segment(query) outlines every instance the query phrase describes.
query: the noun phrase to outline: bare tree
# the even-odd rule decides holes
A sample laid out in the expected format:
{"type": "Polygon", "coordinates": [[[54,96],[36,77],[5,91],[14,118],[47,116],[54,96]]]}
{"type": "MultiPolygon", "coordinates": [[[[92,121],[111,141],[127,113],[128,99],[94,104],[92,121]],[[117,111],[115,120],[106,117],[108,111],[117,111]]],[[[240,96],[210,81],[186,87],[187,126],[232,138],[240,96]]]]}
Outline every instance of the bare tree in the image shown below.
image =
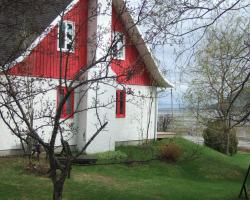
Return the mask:
{"type": "MultiPolygon", "coordinates": [[[[195,43],[201,40],[208,27],[215,25],[219,21],[223,20],[223,17],[229,13],[244,16],[249,8],[250,4],[243,0],[236,0],[230,1],[223,0],[219,1],[195,0],[188,1],[182,0],[174,1],[160,0],[152,1],[144,2],[144,8],[141,12],[145,18],[145,21],[142,21],[148,26],[148,30],[146,27],[147,38],[151,38],[149,40],[153,45],[162,44],[171,44],[176,43],[183,44],[183,40],[182,36],[193,34],[195,34],[196,38],[195,43]],[[200,30],[202,34],[196,34],[200,30]]],[[[189,44],[192,45],[193,43],[189,44]]]]}
{"type": "Polygon", "coordinates": [[[191,72],[194,76],[191,83],[186,96],[189,101],[191,107],[198,110],[198,118],[204,122],[219,119],[224,125],[224,130],[227,137],[227,154],[229,154],[229,132],[232,128],[249,120],[250,110],[249,98],[244,98],[248,86],[250,73],[249,62],[249,53],[248,38],[246,33],[249,28],[249,24],[244,24],[245,20],[240,19],[234,20],[230,19],[230,23],[222,25],[221,28],[210,29],[207,34],[207,42],[201,47],[197,56],[197,64],[193,67],[191,72]]]}
{"type": "MultiPolygon", "coordinates": [[[[92,44],[92,59],[73,77],[69,77],[68,71],[69,68],[70,52],[76,50],[76,39],[81,30],[75,30],[75,35],[68,35],[67,51],[64,53],[63,45],[59,45],[60,54],[58,59],[60,64],[59,69],[59,76],[58,80],[32,77],[32,72],[33,66],[28,62],[18,68],[22,71],[22,76],[15,76],[13,73],[13,67],[19,63],[15,59],[19,57],[24,58],[23,50],[28,55],[34,49],[27,49],[28,44],[34,40],[53,19],[49,19],[41,26],[40,20],[51,8],[51,4],[57,4],[52,8],[57,8],[59,13],[55,12],[61,19],[58,25],[59,29],[59,40],[63,40],[65,36],[63,32],[63,20],[67,11],[66,5],[70,2],[50,1],[43,2],[35,1],[1,1],[0,8],[4,23],[0,27],[5,33],[9,32],[1,41],[1,70],[0,115],[4,122],[14,135],[18,137],[22,143],[30,143],[30,139],[42,146],[48,155],[50,168],[50,177],[52,181],[54,190],[53,199],[57,200],[62,199],[63,188],[65,180],[70,172],[72,161],[84,152],[99,133],[104,130],[108,122],[106,119],[99,115],[98,109],[103,108],[108,108],[115,100],[111,98],[106,104],[100,104],[96,98],[94,104],[84,108],[81,107],[81,103],[89,90],[94,90],[97,94],[102,92],[98,84],[109,84],[116,88],[115,79],[131,76],[135,73],[132,66],[129,72],[128,70],[118,75],[110,74],[109,69],[114,54],[113,50],[121,40],[114,37],[111,43],[103,44],[102,38],[91,37],[88,42],[92,44]],[[96,116],[98,119],[98,124],[96,124],[96,130],[91,137],[77,154],[73,155],[68,146],[68,140],[76,134],[85,135],[70,120],[72,116],[91,109],[96,110],[96,116]],[[74,110],[66,105],[71,101],[73,91],[77,91],[78,97],[74,110]],[[59,159],[56,154],[56,150],[57,146],[61,146],[64,150],[63,159],[59,159]],[[59,94],[59,98],[57,103],[48,97],[56,90],[59,94]],[[29,17],[36,16],[34,12],[40,12],[41,14],[37,21],[29,17]],[[101,56],[96,57],[97,53],[101,48],[106,50],[101,56]],[[61,117],[65,111],[68,114],[62,119],[61,117]],[[25,12],[33,12],[28,14],[25,12]],[[12,15],[8,17],[8,13],[12,15]]],[[[105,15],[105,11],[110,9],[104,5],[100,5],[92,9],[87,21],[81,23],[87,23],[95,18],[99,13],[105,15]]],[[[104,35],[109,33],[106,27],[98,27],[100,32],[104,35]]],[[[80,24],[79,29],[85,24],[80,24]]],[[[141,63],[140,58],[138,58],[138,63],[141,63]]],[[[135,68],[139,64],[135,63],[135,68]]]]}
{"type": "MultiPolygon", "coordinates": [[[[216,29],[219,25],[223,27],[230,26],[225,23],[230,23],[228,19],[241,17],[247,20],[250,7],[249,2],[241,0],[229,1],[208,1],[204,0],[200,1],[196,0],[188,1],[172,1],[160,0],[158,1],[148,1],[144,6],[143,15],[146,16],[144,22],[147,41],[151,44],[153,48],[159,49],[170,46],[173,46],[176,54],[176,64],[175,68],[179,68],[182,75],[187,81],[195,75],[193,66],[196,66],[197,57],[201,56],[201,48],[205,48],[203,43],[207,44],[207,36],[212,29],[216,29]],[[188,73],[192,70],[192,74],[188,73]]],[[[249,102],[244,106],[236,114],[236,109],[234,109],[234,114],[230,113],[236,103],[237,102],[241,102],[242,95],[248,91],[249,73],[249,42],[248,38],[249,32],[245,26],[245,30],[241,30],[242,37],[244,37],[241,42],[241,58],[239,58],[239,52],[231,49],[231,55],[223,58],[224,62],[230,62],[233,60],[239,62],[245,62],[245,67],[241,67],[244,75],[239,82],[230,83],[232,88],[236,88],[231,93],[230,106],[228,106],[228,111],[225,111],[226,115],[230,115],[234,122],[234,126],[240,123],[244,123],[249,117],[249,102]]],[[[223,35],[228,38],[227,32],[233,31],[224,29],[225,30],[219,34],[222,39],[223,35]]],[[[207,83],[203,81],[198,85],[206,89],[207,83]]],[[[207,95],[212,95],[208,90],[202,90],[207,92],[207,95]]],[[[238,28],[238,29],[242,29],[242,21],[238,28]]],[[[194,104],[197,105],[197,98],[194,104]]],[[[182,79],[182,82],[186,81],[182,79]]]]}
{"type": "MultiPolygon", "coordinates": [[[[108,33],[104,26],[99,32],[99,37],[89,38],[87,42],[92,46],[91,51],[92,57],[84,67],[73,77],[68,82],[68,76],[70,51],[77,47],[74,46],[77,34],[71,38],[67,48],[66,57],[63,56],[63,47],[59,46],[60,54],[56,59],[60,60],[59,71],[59,76],[58,80],[50,80],[28,76],[31,72],[33,66],[28,63],[19,67],[23,76],[13,76],[13,66],[18,63],[16,59],[25,57],[31,53],[33,49],[28,48],[29,44],[37,38],[43,30],[49,31],[51,27],[48,27],[51,21],[58,15],[63,19],[67,11],[65,8],[72,1],[50,1],[52,0],[38,1],[33,0],[11,1],[3,0],[0,4],[0,17],[1,21],[0,26],[1,41],[0,60],[1,71],[0,92],[1,103],[0,108],[0,114],[5,123],[11,131],[14,134],[22,141],[27,142],[27,137],[31,138],[43,146],[49,157],[50,171],[50,175],[54,188],[54,193],[53,198],[58,200],[62,198],[64,182],[69,173],[72,161],[78,156],[85,151],[88,146],[103,129],[105,129],[107,122],[104,117],[98,117],[98,111],[96,114],[99,123],[96,126],[96,130],[93,135],[80,151],[78,155],[71,155],[70,151],[65,151],[64,162],[60,161],[56,156],[56,147],[58,144],[67,150],[66,142],[79,129],[73,126],[70,120],[71,116],[90,109],[98,110],[97,108],[109,106],[115,99],[111,99],[106,105],[100,104],[97,99],[94,104],[87,108],[80,107],[80,100],[83,100],[88,90],[94,89],[98,95],[100,92],[98,84],[102,83],[110,86],[114,80],[121,78],[129,79],[133,74],[137,72],[141,63],[144,59],[140,57],[138,59],[129,70],[123,72],[118,76],[110,73],[109,68],[110,64],[115,53],[113,50],[121,42],[119,35],[115,35],[111,43],[105,46],[102,36],[108,33]],[[74,91],[81,93],[79,100],[76,104],[76,109],[63,119],[61,117],[66,105],[70,100],[74,91]],[[51,92],[58,89],[59,93],[62,87],[66,88],[64,89],[56,106],[56,102],[51,102],[46,95],[51,95],[51,92]],[[55,17],[53,14],[51,18],[46,18],[46,14],[56,7],[55,17]],[[100,51],[102,56],[96,56],[100,51]],[[86,74],[91,75],[86,78],[86,74]],[[22,54],[25,50],[26,54],[22,54]]],[[[180,36],[190,33],[199,29],[204,29],[213,23],[228,11],[248,7],[248,3],[239,0],[227,5],[225,1],[220,1],[216,3],[211,3],[207,1],[155,1],[155,2],[143,0],[134,10],[138,13],[135,22],[131,23],[130,17],[127,22],[130,26],[126,30],[126,34],[133,34],[135,25],[140,24],[150,25],[150,31],[146,31],[147,35],[147,42],[151,42],[151,44],[158,44],[160,40],[166,42],[169,34],[175,43],[173,36],[180,36]],[[208,16],[210,12],[217,13],[205,26],[199,24],[190,30],[184,29],[185,33],[176,33],[177,28],[180,30],[182,22],[194,19],[201,19],[208,16]]],[[[98,14],[104,15],[108,8],[97,7],[91,10],[86,23],[93,21],[98,14]]],[[[127,12],[125,5],[121,8],[118,17],[127,12]]],[[[142,42],[141,38],[133,37],[132,42],[142,42]]],[[[63,29],[63,22],[58,25],[59,29],[63,29]]],[[[106,3],[110,7],[110,1],[106,3]]],[[[78,134],[84,135],[84,131],[78,134]]],[[[59,33],[59,38],[63,36],[59,33]]],[[[79,30],[78,34],[82,34],[79,30]]]]}

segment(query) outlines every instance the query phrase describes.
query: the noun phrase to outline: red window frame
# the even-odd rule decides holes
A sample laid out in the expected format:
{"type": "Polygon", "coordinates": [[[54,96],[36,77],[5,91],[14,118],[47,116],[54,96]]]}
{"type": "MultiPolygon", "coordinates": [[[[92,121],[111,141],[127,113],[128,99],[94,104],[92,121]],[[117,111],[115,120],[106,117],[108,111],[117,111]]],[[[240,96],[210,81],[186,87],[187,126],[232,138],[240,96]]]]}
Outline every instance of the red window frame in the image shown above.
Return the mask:
{"type": "Polygon", "coordinates": [[[116,90],[116,118],[125,118],[126,114],[126,91],[124,90],[116,90]]]}
{"type": "MultiPolygon", "coordinates": [[[[69,97],[63,106],[62,112],[61,114],[61,118],[73,118],[74,116],[74,90],[70,95],[69,97]]],[[[64,97],[64,96],[67,92],[67,88],[65,87],[58,87],[57,90],[57,109],[60,102],[60,99],[64,97]]]]}

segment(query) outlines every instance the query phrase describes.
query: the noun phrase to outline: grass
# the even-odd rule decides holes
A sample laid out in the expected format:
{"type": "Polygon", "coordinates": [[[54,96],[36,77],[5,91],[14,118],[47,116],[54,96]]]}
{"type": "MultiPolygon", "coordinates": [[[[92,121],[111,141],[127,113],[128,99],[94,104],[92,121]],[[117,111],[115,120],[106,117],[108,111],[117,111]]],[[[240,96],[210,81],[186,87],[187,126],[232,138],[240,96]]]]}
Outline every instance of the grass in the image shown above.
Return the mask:
{"type": "MultiPolygon", "coordinates": [[[[174,164],[157,161],[153,161],[147,164],[117,165],[103,165],[83,167],[75,166],[72,171],[72,178],[66,181],[64,195],[64,200],[78,200],[87,199],[96,200],[100,199],[105,200],[123,200],[127,199],[132,200],[138,200],[142,199],[147,200],[155,199],[186,200],[228,200],[237,199],[244,175],[250,162],[250,155],[239,153],[233,157],[229,157],[214,151],[208,148],[199,146],[180,138],[174,138],[171,142],[174,142],[180,146],[184,153],[182,157],[178,162],[174,164]]],[[[39,199],[43,200],[51,199],[52,187],[50,182],[47,178],[31,175],[24,171],[24,161],[19,158],[0,158],[0,199],[3,200],[28,200],[39,199]]],[[[119,147],[119,151],[125,153],[129,159],[150,159],[155,153],[155,149],[163,143],[170,142],[169,140],[165,140],[152,144],[148,147],[119,147]]]]}

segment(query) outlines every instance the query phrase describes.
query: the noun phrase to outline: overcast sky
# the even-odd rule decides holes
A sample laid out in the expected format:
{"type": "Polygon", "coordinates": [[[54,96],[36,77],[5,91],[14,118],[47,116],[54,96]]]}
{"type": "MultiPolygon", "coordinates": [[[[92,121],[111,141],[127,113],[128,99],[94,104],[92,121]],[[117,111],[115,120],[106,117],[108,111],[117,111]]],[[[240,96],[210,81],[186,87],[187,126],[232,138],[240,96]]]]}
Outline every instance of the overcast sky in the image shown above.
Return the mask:
{"type": "MultiPolygon", "coordinates": [[[[160,62],[160,68],[164,68],[167,72],[166,77],[170,82],[174,84],[174,88],[172,89],[173,99],[173,104],[174,108],[185,107],[185,101],[183,101],[183,95],[188,87],[188,81],[190,81],[192,77],[187,74],[188,70],[187,66],[186,59],[192,57],[192,51],[187,51],[180,59],[176,60],[178,52],[181,48],[186,48],[183,46],[189,46],[201,36],[204,30],[199,30],[201,31],[196,31],[188,35],[184,40],[184,44],[182,47],[178,46],[174,46],[167,44],[163,46],[158,46],[152,50],[155,56],[160,62]],[[184,67],[187,70],[183,70],[184,67]]],[[[244,16],[249,18],[250,13],[249,11],[249,7],[246,9],[242,9],[239,11],[237,10],[228,12],[221,17],[219,19],[217,23],[223,24],[226,19],[231,16],[238,17],[244,16]]],[[[165,93],[160,95],[159,102],[159,108],[171,108],[171,100],[170,89],[166,89],[165,93]]],[[[193,22],[197,25],[207,23],[203,19],[195,21],[188,21],[181,25],[181,28],[185,28],[189,29],[189,27],[193,26],[193,22]]],[[[223,10],[224,8],[229,6],[236,2],[236,0],[229,0],[231,1],[226,1],[221,5],[223,10]]],[[[130,1],[131,5],[138,5],[139,0],[130,1]]],[[[212,20],[210,18],[214,13],[211,13],[207,16],[203,18],[212,20]]],[[[249,1],[244,1],[242,0],[241,5],[245,5],[250,3],[249,1]]],[[[214,0],[213,3],[218,3],[220,0],[214,0]]],[[[202,45],[202,41],[196,46],[202,45]]]]}

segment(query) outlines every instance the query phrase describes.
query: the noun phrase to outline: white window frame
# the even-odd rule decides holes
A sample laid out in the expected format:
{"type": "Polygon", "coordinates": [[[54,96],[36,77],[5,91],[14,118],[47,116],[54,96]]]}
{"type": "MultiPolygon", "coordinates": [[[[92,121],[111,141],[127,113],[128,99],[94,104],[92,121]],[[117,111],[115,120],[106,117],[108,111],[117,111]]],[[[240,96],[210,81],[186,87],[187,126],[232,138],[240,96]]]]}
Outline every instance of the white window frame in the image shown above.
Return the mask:
{"type": "Polygon", "coordinates": [[[75,49],[75,23],[73,21],[63,20],[62,23],[66,24],[65,25],[65,29],[64,40],[65,44],[63,48],[60,48],[59,43],[60,45],[60,40],[59,36],[60,32],[60,28],[61,22],[59,22],[58,25],[58,29],[57,46],[57,50],[59,51],[61,50],[63,52],[69,52],[74,53],[75,49]],[[68,26],[67,26],[68,24],[72,25],[72,37],[73,42],[71,48],[69,49],[68,50],[67,45],[71,43],[72,41],[69,41],[67,38],[67,32],[68,26]]]}
{"type": "Polygon", "coordinates": [[[113,58],[119,60],[125,60],[126,52],[126,38],[124,33],[123,32],[115,31],[113,33],[113,48],[115,48],[116,47],[115,40],[116,35],[121,34],[123,37],[123,45],[121,49],[116,49],[117,52],[122,51],[122,52],[121,56],[115,56],[113,52],[115,49],[112,50],[113,58]]]}

